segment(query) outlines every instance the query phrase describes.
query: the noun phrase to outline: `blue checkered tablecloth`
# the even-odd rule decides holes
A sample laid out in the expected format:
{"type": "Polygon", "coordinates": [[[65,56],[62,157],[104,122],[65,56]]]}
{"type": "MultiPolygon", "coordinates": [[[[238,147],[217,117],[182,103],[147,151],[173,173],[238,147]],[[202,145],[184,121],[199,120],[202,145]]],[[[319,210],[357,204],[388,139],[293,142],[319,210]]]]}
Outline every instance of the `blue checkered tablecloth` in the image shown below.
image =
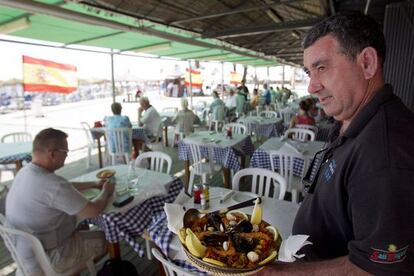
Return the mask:
{"type": "Polygon", "coordinates": [[[31,154],[32,148],[32,143],[30,142],[20,142],[18,143],[0,143],[0,164],[8,164],[13,163],[17,161],[25,161],[30,162],[32,158],[31,154]]]}
{"type": "MultiPolygon", "coordinates": [[[[254,151],[254,146],[249,136],[245,136],[247,137],[235,146],[231,147],[221,147],[218,145],[213,143],[209,144],[213,149],[215,162],[222,165],[226,168],[232,169],[233,171],[237,171],[241,168],[238,156],[250,156],[254,151]]],[[[190,146],[183,141],[179,141],[178,150],[179,160],[191,160],[191,153],[190,146]]],[[[208,155],[208,146],[201,146],[201,151],[203,155],[208,155]]]]}
{"type": "MultiPolygon", "coordinates": [[[[266,169],[271,170],[271,166],[269,153],[266,151],[261,149],[257,149],[253,154],[253,155],[250,162],[250,167],[262,168],[266,169]]],[[[294,158],[294,164],[293,166],[294,170],[293,174],[300,177],[303,176],[305,163],[303,159],[298,158],[294,158]]],[[[274,157],[274,163],[275,165],[278,170],[280,166],[280,162],[278,157],[274,157]]]]}
{"type": "Polygon", "coordinates": [[[97,224],[105,233],[108,242],[115,243],[125,239],[138,254],[140,257],[144,257],[144,252],[139,243],[135,241],[135,237],[140,236],[144,233],[144,230],[150,228],[155,218],[164,212],[163,207],[165,203],[172,203],[183,187],[182,181],[178,178],[176,178],[167,186],[168,192],[166,195],[153,197],[135,206],[126,212],[124,213],[104,213],[93,219],[88,220],[89,223],[97,224]]]}
{"type": "MultiPolygon", "coordinates": [[[[165,213],[162,213],[156,217],[154,217],[151,226],[147,230],[150,236],[152,241],[161,249],[165,256],[169,256],[169,247],[174,234],[173,232],[169,231],[167,224],[167,218],[165,213]]],[[[187,270],[188,272],[197,274],[198,275],[207,275],[206,273],[199,270],[193,266],[188,262],[184,260],[177,260],[169,259],[174,263],[179,266],[187,270]]]]}
{"type": "MultiPolygon", "coordinates": [[[[251,126],[251,131],[255,133],[257,135],[267,137],[273,137],[280,136],[283,132],[284,128],[282,119],[278,121],[274,122],[262,122],[252,123],[251,126]]],[[[239,120],[243,121],[244,120],[248,120],[248,118],[242,118],[239,120]]]]}

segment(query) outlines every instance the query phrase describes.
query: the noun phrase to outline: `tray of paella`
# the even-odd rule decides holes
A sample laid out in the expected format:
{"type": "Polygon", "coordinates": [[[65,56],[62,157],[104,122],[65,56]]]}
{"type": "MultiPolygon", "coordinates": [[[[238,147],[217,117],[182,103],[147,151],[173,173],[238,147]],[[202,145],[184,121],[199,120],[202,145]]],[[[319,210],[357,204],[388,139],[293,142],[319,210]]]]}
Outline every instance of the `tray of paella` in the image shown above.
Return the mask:
{"type": "Polygon", "coordinates": [[[214,275],[245,275],[253,273],[261,269],[264,265],[272,263],[276,259],[282,240],[276,227],[262,220],[262,212],[261,205],[256,202],[256,204],[251,215],[246,214],[240,210],[235,210],[224,213],[210,213],[202,216],[191,225],[180,229],[178,235],[185,253],[192,264],[202,270],[214,275]]]}

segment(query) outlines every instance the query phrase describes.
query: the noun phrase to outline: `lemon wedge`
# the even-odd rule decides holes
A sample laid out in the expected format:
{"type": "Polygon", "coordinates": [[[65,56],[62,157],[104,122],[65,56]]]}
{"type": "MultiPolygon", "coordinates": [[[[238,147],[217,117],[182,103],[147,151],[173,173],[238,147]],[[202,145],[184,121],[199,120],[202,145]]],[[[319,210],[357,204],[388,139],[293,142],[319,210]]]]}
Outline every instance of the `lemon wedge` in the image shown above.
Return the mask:
{"type": "Polygon", "coordinates": [[[277,256],[277,251],[273,251],[267,258],[258,263],[258,265],[263,265],[270,262],[271,261],[277,256]]]}
{"type": "Polygon", "coordinates": [[[201,244],[200,240],[197,237],[191,230],[190,228],[187,228],[186,231],[187,234],[185,240],[185,244],[190,253],[197,257],[202,258],[206,255],[206,252],[207,248],[201,244]]]}
{"type": "Polygon", "coordinates": [[[247,214],[243,213],[245,212],[239,211],[230,211],[228,212],[227,212],[226,216],[227,218],[227,214],[233,215],[234,217],[234,215],[238,216],[242,216],[245,220],[248,220],[248,218],[247,214]]]}
{"type": "Polygon", "coordinates": [[[214,259],[210,258],[204,257],[202,260],[209,263],[219,266],[224,267],[227,265],[225,264],[224,263],[214,259]]]}
{"type": "Polygon", "coordinates": [[[277,240],[279,235],[277,229],[275,227],[271,226],[267,226],[266,229],[273,234],[274,241],[276,241],[277,240]]]}
{"type": "Polygon", "coordinates": [[[178,236],[182,244],[185,244],[186,234],[187,236],[186,232],[186,228],[181,228],[178,233],[178,236]]]}
{"type": "Polygon", "coordinates": [[[259,204],[260,200],[258,199],[257,198],[251,217],[251,223],[259,225],[262,219],[262,208],[260,202],[259,204]]]}

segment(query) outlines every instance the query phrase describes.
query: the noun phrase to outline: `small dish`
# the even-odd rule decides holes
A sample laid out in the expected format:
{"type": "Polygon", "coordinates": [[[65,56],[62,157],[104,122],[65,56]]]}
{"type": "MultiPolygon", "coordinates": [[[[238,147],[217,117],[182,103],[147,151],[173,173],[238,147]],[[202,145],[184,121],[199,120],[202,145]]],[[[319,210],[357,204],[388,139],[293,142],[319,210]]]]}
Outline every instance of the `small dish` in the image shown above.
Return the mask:
{"type": "Polygon", "coordinates": [[[82,191],[83,196],[90,200],[94,198],[98,195],[99,195],[99,194],[101,190],[94,188],[90,188],[92,189],[87,189],[82,191]]]}
{"type": "Polygon", "coordinates": [[[116,171],[108,169],[106,169],[99,171],[96,175],[96,177],[99,179],[107,179],[115,175],[116,173],[116,171]]]}
{"type": "Polygon", "coordinates": [[[237,192],[233,194],[232,199],[236,202],[242,202],[258,197],[258,195],[254,193],[250,192],[237,192]]]}

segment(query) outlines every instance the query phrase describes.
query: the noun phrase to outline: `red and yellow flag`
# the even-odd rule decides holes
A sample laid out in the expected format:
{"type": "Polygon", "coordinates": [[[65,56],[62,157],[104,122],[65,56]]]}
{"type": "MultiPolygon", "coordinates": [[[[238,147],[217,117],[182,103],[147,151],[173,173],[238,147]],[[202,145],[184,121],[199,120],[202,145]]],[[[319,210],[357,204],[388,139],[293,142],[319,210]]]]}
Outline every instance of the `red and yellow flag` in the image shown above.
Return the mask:
{"type": "Polygon", "coordinates": [[[242,79],[242,75],[236,72],[237,71],[233,71],[231,72],[230,73],[230,84],[235,85],[239,85],[237,84],[241,83],[242,79]]]}
{"type": "Polygon", "coordinates": [[[23,56],[23,90],[33,92],[49,92],[70,93],[77,90],[78,82],[76,74],[77,70],[76,66],[68,64],[57,63],[52,61],[23,56]]]}
{"type": "MultiPolygon", "coordinates": [[[[203,79],[199,70],[193,70],[195,69],[191,70],[191,79],[192,87],[202,87],[203,83],[203,79]]],[[[189,69],[186,69],[185,80],[185,84],[186,86],[190,86],[190,76],[189,69]]]]}

